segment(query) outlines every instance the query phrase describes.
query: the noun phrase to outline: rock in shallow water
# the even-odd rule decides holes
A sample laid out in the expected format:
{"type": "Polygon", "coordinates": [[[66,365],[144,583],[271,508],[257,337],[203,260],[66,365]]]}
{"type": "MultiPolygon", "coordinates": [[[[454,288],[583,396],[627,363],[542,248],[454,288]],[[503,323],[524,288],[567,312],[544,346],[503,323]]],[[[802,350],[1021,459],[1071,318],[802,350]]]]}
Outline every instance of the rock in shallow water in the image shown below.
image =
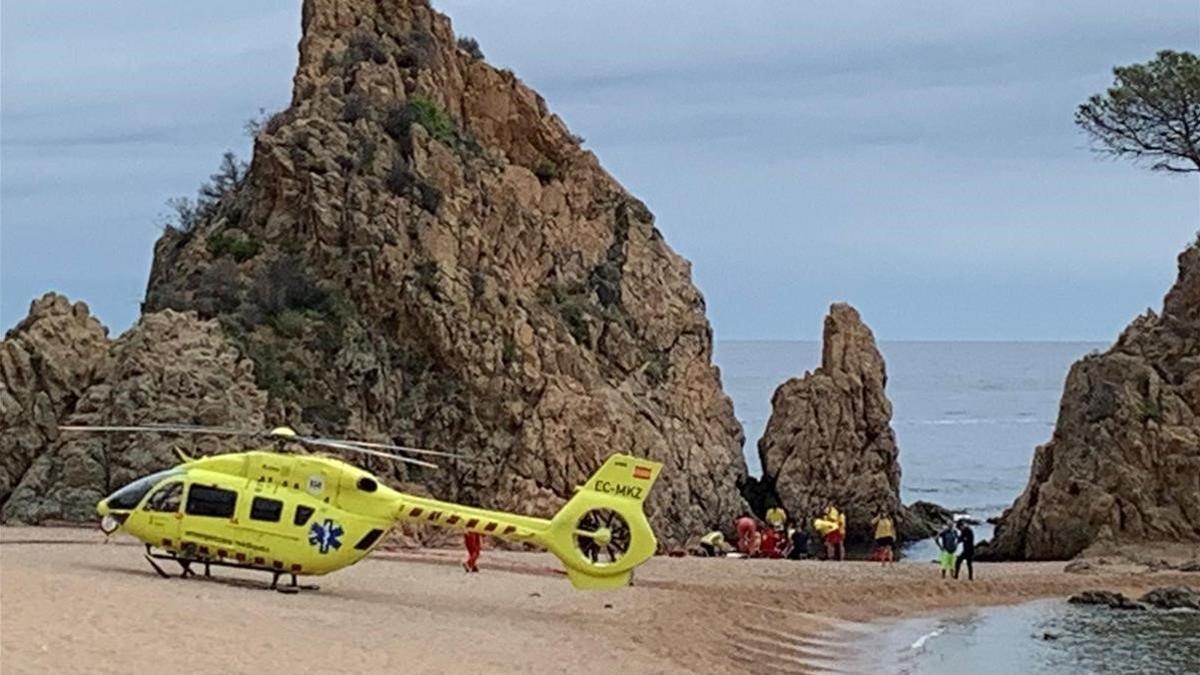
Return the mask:
{"type": "Polygon", "coordinates": [[[1200,592],[1185,586],[1179,587],[1170,587],[1156,588],[1142,596],[1139,601],[1160,609],[1178,609],[1183,608],[1200,610],[1200,592]]]}
{"type": "Polygon", "coordinates": [[[1145,610],[1146,606],[1125,596],[1121,593],[1101,590],[1087,590],[1070,597],[1068,602],[1072,604],[1101,605],[1116,609],[1129,610],[1145,610]]]}

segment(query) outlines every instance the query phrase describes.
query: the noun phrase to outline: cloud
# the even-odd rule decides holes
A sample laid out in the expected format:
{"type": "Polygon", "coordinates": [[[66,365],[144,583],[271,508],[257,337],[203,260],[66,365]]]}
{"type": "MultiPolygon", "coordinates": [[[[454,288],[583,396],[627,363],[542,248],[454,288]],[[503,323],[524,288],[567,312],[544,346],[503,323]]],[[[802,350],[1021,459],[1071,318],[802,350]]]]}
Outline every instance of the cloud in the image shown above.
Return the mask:
{"type": "MultiPolygon", "coordinates": [[[[1111,66],[1146,59],[1162,47],[1197,49],[1200,8],[1191,0],[1144,3],[1016,0],[1008,3],[919,2],[714,2],[434,0],[460,32],[478,37],[491,63],[509,67],[536,89],[626,186],[651,206],[670,244],[691,259],[718,337],[816,337],[827,302],[845,297],[862,304],[881,338],[1071,337],[1109,339],[1130,317],[1158,301],[1174,273],[1173,255],[1195,234],[1196,180],[1175,180],[1093,157],[1070,120],[1075,104],[1109,84],[1111,66]]],[[[241,124],[260,108],[277,109],[287,104],[299,33],[299,0],[184,3],[49,1],[5,4],[0,45],[3,74],[0,209],[0,327],[20,319],[32,294],[57,287],[82,297],[119,330],[135,319],[165,198],[194,192],[226,150],[249,151],[241,124]]]]}

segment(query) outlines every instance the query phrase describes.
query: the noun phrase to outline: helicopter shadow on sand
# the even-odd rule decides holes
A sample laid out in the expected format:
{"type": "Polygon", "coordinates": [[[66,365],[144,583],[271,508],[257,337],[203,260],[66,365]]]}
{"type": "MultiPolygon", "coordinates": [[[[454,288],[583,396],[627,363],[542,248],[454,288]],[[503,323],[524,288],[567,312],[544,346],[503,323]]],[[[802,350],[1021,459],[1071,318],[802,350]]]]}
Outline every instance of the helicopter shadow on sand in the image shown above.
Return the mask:
{"type": "Polygon", "coordinates": [[[178,577],[163,580],[152,570],[144,570],[140,568],[133,568],[112,564],[90,563],[79,563],[73,567],[109,574],[118,574],[141,579],[151,579],[159,581],[204,582],[213,583],[230,587],[257,590],[272,590],[269,581],[227,576],[204,576],[200,574],[192,575],[186,578],[178,577]]]}
{"type": "MultiPolygon", "coordinates": [[[[520,620],[536,622],[559,621],[575,611],[564,607],[528,608],[514,608],[510,601],[497,597],[494,605],[482,604],[477,596],[465,597],[428,595],[417,589],[362,590],[354,588],[323,589],[301,593],[297,597],[319,597],[322,603],[333,602],[348,605],[363,603],[386,606],[398,609],[427,610],[436,606],[440,613],[476,617],[491,610],[509,620],[520,620]]],[[[159,583],[190,584],[194,582],[213,583],[225,588],[267,591],[271,590],[269,581],[227,576],[204,576],[200,574],[183,578],[160,579],[154,571],[101,563],[78,563],[75,568],[103,574],[116,574],[141,580],[152,580],[159,583]]],[[[550,572],[534,569],[514,569],[515,573],[533,574],[550,576],[550,572]]],[[[598,598],[607,610],[612,607],[612,598],[598,598]]],[[[540,593],[529,593],[529,599],[540,597],[540,593]]]]}

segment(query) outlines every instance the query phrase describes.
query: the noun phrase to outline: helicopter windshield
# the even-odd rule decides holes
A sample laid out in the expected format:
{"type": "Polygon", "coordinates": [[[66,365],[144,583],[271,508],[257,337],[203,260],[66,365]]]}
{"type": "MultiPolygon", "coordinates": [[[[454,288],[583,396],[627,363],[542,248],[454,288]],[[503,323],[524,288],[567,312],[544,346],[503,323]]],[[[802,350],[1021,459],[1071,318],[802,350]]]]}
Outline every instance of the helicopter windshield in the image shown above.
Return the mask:
{"type": "Polygon", "coordinates": [[[138,505],[149,490],[161,481],[172,476],[181,475],[183,471],[176,469],[168,469],[139,479],[123,487],[108,497],[106,501],[109,508],[119,510],[132,510],[138,505]]]}

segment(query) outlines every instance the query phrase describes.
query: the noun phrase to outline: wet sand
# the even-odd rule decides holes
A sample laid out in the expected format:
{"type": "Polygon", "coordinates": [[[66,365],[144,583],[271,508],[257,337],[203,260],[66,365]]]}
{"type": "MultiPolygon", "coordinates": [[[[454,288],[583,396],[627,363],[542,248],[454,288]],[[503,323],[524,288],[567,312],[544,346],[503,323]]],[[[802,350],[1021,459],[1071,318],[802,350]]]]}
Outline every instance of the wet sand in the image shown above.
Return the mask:
{"type": "Polygon", "coordinates": [[[127,537],[106,541],[96,530],[52,528],[0,528],[0,672],[8,674],[66,672],[117,673],[204,670],[229,673],[388,672],[436,673],[585,672],[808,672],[831,669],[870,646],[862,621],[947,608],[1015,603],[1035,598],[1064,596],[1085,588],[1105,588],[1136,594],[1155,586],[1194,583],[1197,575],[1168,572],[1146,573],[1116,566],[1091,575],[1063,574],[1063,563],[979,563],[976,582],[941,580],[935,565],[910,563],[883,569],[876,563],[655,558],[638,570],[635,587],[612,591],[575,592],[549,554],[484,551],[481,574],[467,575],[459,568],[459,551],[377,552],[360,564],[317,580],[322,589],[290,596],[266,590],[267,576],[215,569],[219,579],[160,579],[143,559],[141,545],[127,537]]]}

